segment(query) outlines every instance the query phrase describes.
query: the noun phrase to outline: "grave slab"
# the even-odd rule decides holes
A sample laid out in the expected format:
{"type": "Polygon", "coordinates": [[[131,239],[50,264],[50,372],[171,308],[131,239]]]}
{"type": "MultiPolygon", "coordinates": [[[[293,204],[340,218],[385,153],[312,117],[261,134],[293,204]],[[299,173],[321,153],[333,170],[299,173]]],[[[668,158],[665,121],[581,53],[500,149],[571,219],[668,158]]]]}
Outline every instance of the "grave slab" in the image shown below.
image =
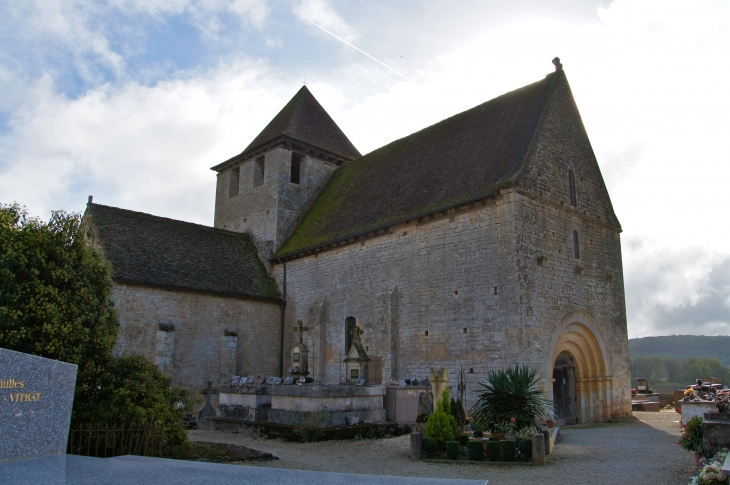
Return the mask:
{"type": "Polygon", "coordinates": [[[77,373],[76,365],[0,348],[0,462],[24,458],[64,453],[66,452],[77,373]]]}
{"type": "Polygon", "coordinates": [[[252,485],[256,484],[279,485],[292,485],[304,483],[314,483],[321,485],[349,484],[354,485],[488,485],[487,480],[456,480],[412,477],[347,474],[221,464],[132,456],[125,456],[105,459],[72,455],[57,455],[0,463],[0,480],[4,483],[39,483],[57,485],[129,485],[143,483],[153,483],[157,485],[187,485],[192,483],[207,485],[252,485]]]}

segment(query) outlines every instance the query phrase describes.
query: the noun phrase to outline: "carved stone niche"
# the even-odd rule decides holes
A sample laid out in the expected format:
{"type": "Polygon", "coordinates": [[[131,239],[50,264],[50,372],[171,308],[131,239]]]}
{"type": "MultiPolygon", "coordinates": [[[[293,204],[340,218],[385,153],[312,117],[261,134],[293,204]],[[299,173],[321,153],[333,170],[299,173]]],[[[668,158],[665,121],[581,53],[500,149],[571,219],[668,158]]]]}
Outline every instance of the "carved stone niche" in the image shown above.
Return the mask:
{"type": "Polygon", "coordinates": [[[368,385],[368,363],[371,359],[367,355],[362,345],[360,335],[364,332],[358,327],[352,328],[352,343],[344,361],[346,364],[346,383],[350,385],[368,385]]]}

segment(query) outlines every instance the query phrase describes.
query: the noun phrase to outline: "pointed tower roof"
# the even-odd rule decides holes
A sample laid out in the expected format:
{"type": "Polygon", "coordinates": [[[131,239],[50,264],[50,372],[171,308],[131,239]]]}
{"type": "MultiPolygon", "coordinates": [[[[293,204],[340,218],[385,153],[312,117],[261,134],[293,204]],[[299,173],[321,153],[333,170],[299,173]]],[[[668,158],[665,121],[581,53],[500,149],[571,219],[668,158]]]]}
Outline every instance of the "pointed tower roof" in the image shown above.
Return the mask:
{"type": "Polygon", "coordinates": [[[232,161],[247,158],[264,148],[268,149],[271,145],[288,142],[299,142],[309,146],[308,148],[315,148],[341,159],[348,161],[362,156],[312,94],[307,87],[303,86],[286,105],[271,121],[264,129],[246,148],[242,153],[212,168],[218,171],[225,168],[232,161]]]}

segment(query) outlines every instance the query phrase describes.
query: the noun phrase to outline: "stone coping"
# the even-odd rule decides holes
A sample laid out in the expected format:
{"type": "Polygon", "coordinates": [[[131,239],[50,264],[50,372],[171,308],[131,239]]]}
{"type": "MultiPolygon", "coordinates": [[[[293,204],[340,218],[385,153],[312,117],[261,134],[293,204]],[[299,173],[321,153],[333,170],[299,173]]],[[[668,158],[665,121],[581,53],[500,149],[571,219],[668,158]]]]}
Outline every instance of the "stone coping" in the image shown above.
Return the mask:
{"type": "Polygon", "coordinates": [[[351,474],[211,463],[133,456],[124,456],[106,459],[71,455],[54,455],[13,461],[0,464],[0,476],[4,483],[40,483],[50,485],[135,485],[141,483],[172,485],[202,484],[207,485],[255,485],[259,484],[280,485],[291,485],[305,483],[324,485],[346,484],[351,485],[399,485],[488,485],[484,480],[458,480],[412,477],[351,474]]]}
{"type": "Polygon", "coordinates": [[[385,387],[382,385],[364,386],[342,385],[320,385],[316,384],[296,385],[269,385],[230,384],[220,387],[219,393],[246,394],[281,396],[308,397],[316,398],[339,397],[356,397],[381,396],[385,394],[385,387]]]}

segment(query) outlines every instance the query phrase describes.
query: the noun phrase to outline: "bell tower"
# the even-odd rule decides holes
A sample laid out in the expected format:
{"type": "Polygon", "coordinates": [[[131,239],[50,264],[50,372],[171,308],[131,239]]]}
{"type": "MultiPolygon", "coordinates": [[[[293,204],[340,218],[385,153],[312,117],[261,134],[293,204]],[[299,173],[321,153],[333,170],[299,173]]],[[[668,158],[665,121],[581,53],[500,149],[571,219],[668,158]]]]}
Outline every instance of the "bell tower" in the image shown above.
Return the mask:
{"type": "Polygon", "coordinates": [[[310,92],[305,85],[251,143],[242,153],[212,168],[217,174],[214,227],[250,234],[262,260],[266,261],[287,239],[306,210],[337,167],[361,156],[357,150],[310,92]]]}

